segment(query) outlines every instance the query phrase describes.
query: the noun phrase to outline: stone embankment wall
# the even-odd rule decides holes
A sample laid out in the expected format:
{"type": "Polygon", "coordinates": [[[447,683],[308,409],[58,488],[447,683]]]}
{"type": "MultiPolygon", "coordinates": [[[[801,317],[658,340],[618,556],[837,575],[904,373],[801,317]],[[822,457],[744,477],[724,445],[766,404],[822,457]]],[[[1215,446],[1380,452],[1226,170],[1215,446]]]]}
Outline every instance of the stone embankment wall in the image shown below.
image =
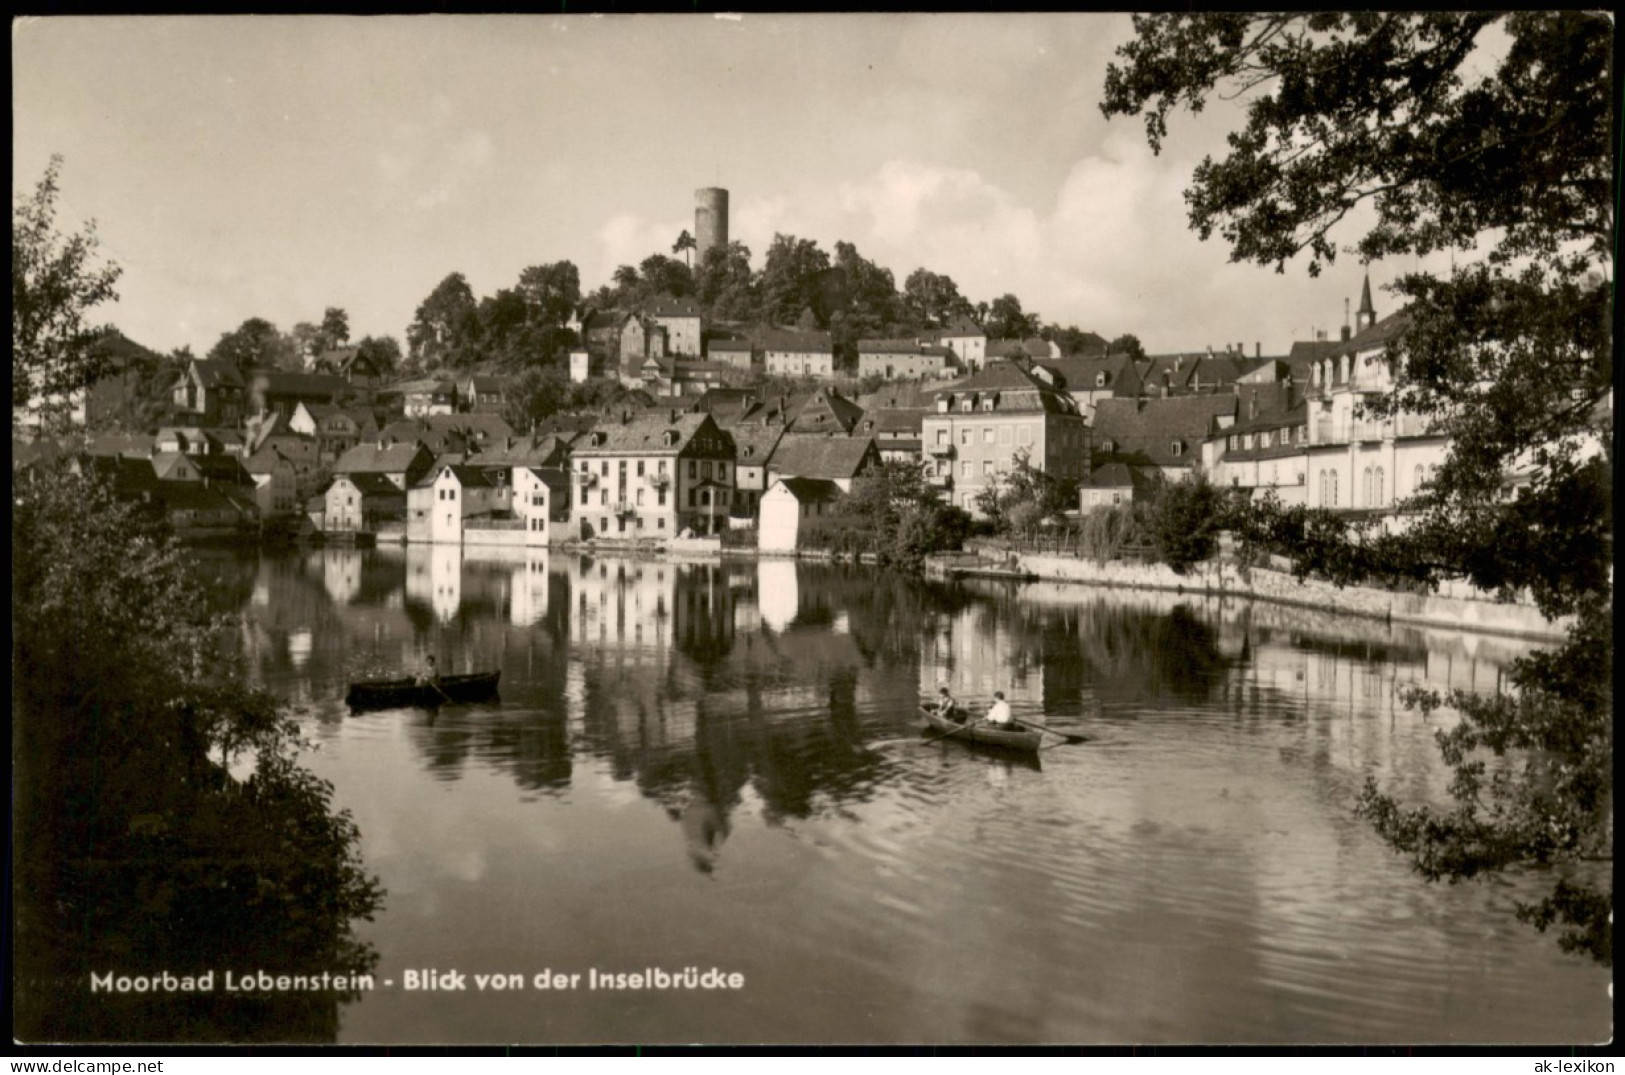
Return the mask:
{"type": "Polygon", "coordinates": [[[1009,552],[1000,557],[1013,568],[1044,579],[1098,586],[1199,593],[1273,601],[1369,617],[1395,623],[1448,628],[1540,640],[1563,639],[1569,620],[1547,621],[1531,603],[1500,603],[1457,584],[1434,594],[1401,593],[1360,587],[1339,588],[1321,580],[1296,581],[1289,573],[1256,567],[1245,569],[1215,560],[1196,565],[1183,577],[1165,565],[1118,562],[1101,563],[1067,556],[1009,552]]]}

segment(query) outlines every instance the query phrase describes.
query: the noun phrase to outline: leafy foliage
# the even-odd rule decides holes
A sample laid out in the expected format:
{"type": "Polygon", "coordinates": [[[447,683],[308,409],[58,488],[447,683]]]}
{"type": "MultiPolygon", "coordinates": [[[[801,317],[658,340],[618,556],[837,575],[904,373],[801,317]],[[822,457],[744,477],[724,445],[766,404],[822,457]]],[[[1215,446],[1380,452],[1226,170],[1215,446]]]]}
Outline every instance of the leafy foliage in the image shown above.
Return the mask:
{"type": "Polygon", "coordinates": [[[99,264],[99,242],[94,221],[77,234],[62,237],[55,228],[62,157],[54,156],[32,195],[15,202],[13,222],[13,408],[21,408],[41,399],[67,395],[96,381],[106,370],[105,358],[94,347],[101,333],[88,319],[88,312],[99,304],[116,300],[115,286],[122,271],[116,264],[99,264]]]}
{"type": "Polygon", "coordinates": [[[1030,536],[1042,525],[1074,507],[1077,502],[1077,482],[1059,478],[1031,464],[1029,452],[1019,448],[1014,455],[1011,469],[976,495],[978,508],[999,532],[1010,532],[1030,536]]]}
{"type": "Polygon", "coordinates": [[[472,291],[463,274],[455,272],[443,279],[418,307],[407,331],[409,358],[415,368],[427,370],[442,367],[468,367],[478,360],[481,325],[478,307],[472,291]]]}
{"type": "Polygon", "coordinates": [[[295,764],[296,727],[280,714],[275,699],[243,682],[238,637],[230,624],[213,619],[162,523],[115,499],[85,463],[66,457],[18,475],[13,498],[13,667],[19,1031],[33,1039],[114,1040],[133,1033],[155,1040],[332,1036],[332,1014],[296,1001],[245,1009],[215,997],[152,1000],[138,1013],[90,996],[82,985],[90,971],[116,967],[169,968],[179,975],[223,964],[271,970],[368,969],[375,956],[355,938],[351,923],[376,911],[382,892],[360,866],[354,823],[329,807],[330,788],[295,764]],[[227,769],[249,758],[253,775],[239,781],[227,769]]]}
{"type": "Polygon", "coordinates": [[[236,329],[223,334],[207,354],[208,359],[229,361],[244,375],[257,368],[290,368],[297,364],[292,340],[281,333],[273,323],[255,316],[246,320],[236,329]]]}
{"type": "Polygon", "coordinates": [[[970,527],[970,516],[961,509],[944,504],[918,464],[890,460],[866,475],[854,480],[851,492],[839,501],[834,512],[813,521],[804,539],[808,545],[849,553],[875,553],[880,563],[915,573],[922,568],[925,558],[935,552],[959,548],[970,527]]]}
{"type": "Polygon", "coordinates": [[[1344,583],[1369,579],[1430,585],[1456,577],[1505,596],[1527,591],[1545,615],[1576,617],[1566,646],[1517,665],[1513,698],[1416,697],[1421,706],[1449,705],[1463,720],[1439,745],[1455,770],[1450,809],[1404,807],[1371,784],[1360,802],[1363,815],[1430,880],[1524,868],[1556,874],[1549,897],[1520,909],[1520,917],[1542,928],[1561,922],[1563,946],[1611,962],[1608,879],[1586,865],[1611,856],[1611,751],[1611,652],[1612,288],[1615,188],[1611,18],[1584,12],[1355,13],[1299,15],[1200,14],[1136,18],[1137,35],[1107,74],[1106,115],[1143,115],[1150,144],[1160,149],[1171,110],[1200,107],[1215,94],[1248,98],[1247,120],[1223,161],[1204,160],[1186,193],[1192,226],[1205,238],[1218,231],[1236,259],[1283,266],[1303,253],[1313,275],[1335,259],[1337,227],[1362,217],[1373,221],[1347,250],[1365,259],[1476,249],[1481,256],[1443,276],[1412,271],[1392,287],[1405,302],[1403,330],[1386,348],[1395,388],[1362,404],[1366,417],[1420,416],[1451,439],[1449,457],[1411,507],[1416,522],[1400,534],[1379,533],[1330,514],[1263,503],[1239,523],[1246,541],[1294,556],[1296,568],[1344,583]]]}

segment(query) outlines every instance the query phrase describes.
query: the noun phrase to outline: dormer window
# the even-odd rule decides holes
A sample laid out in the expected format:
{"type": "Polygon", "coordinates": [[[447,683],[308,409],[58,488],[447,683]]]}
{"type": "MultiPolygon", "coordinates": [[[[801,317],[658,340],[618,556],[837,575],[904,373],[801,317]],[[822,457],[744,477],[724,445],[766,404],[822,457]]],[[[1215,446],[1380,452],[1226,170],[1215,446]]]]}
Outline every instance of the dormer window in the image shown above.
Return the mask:
{"type": "Polygon", "coordinates": [[[937,407],[938,413],[948,413],[952,410],[953,396],[944,396],[939,398],[937,407]]]}
{"type": "Polygon", "coordinates": [[[973,412],[975,408],[976,398],[974,394],[965,396],[962,400],[961,405],[961,411],[965,413],[973,412]]]}
{"type": "Polygon", "coordinates": [[[1095,383],[1096,387],[1104,387],[1107,382],[1107,374],[1104,372],[1098,372],[1095,379],[1095,383]]]}
{"type": "Polygon", "coordinates": [[[1100,450],[1105,453],[1110,453],[1114,451],[1114,442],[1110,439],[1105,439],[1100,442],[1100,450]]]}
{"type": "Polygon", "coordinates": [[[995,393],[983,398],[982,403],[982,410],[985,412],[990,412],[994,410],[997,402],[997,394],[995,393]]]}
{"type": "Polygon", "coordinates": [[[1182,441],[1176,439],[1170,442],[1170,454],[1176,457],[1182,455],[1184,446],[1182,441]]]}

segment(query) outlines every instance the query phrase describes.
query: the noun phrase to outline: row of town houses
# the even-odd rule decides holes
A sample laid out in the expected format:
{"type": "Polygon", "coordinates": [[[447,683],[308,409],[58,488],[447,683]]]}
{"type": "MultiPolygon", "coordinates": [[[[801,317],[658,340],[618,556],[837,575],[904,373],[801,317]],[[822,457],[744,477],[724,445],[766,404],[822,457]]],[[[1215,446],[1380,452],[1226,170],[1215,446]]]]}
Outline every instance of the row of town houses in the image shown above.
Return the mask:
{"type": "MultiPolygon", "coordinates": [[[[916,347],[948,350],[958,375],[920,379],[909,369],[876,392],[850,398],[829,384],[791,397],[713,385],[698,395],[650,394],[654,405],[607,414],[559,415],[520,431],[503,419],[502,380],[476,375],[384,385],[371,370],[241,377],[227,364],[195,359],[176,388],[176,423],[151,434],[90,437],[89,452],[115,471],[120,490],[163,504],[179,530],[210,531],[283,520],[324,535],[414,542],[533,546],[570,542],[661,542],[753,528],[763,549],[794,549],[806,522],[830,511],[856,480],[886,460],[914,461],[947,501],[978,515],[978,497],[1023,463],[1079,485],[1078,511],[1132,501],[1157,483],[1203,472],[1215,483],[1311,507],[1367,514],[1400,526],[1399,507],[1431,478],[1448,453],[1448,440],[1420,416],[1367,419],[1358,405],[1394,387],[1388,347],[1407,326],[1404,313],[1377,320],[1367,286],[1356,325],[1273,358],[1234,347],[1136,360],[1125,355],[1056,357],[1039,347],[995,347],[961,334],[916,347]]],[[[660,334],[690,344],[701,339],[697,325],[660,334]]]]}

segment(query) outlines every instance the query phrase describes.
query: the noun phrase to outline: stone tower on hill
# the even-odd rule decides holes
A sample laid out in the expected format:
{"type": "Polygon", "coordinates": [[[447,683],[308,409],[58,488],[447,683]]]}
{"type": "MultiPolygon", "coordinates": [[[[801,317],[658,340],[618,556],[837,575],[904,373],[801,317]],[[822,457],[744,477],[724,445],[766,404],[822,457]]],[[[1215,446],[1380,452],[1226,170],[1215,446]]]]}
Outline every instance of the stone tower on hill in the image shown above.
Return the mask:
{"type": "Polygon", "coordinates": [[[726,247],[729,242],[729,195],[727,190],[719,188],[703,188],[696,191],[695,225],[696,253],[696,264],[702,264],[707,251],[714,246],[726,247]]]}

